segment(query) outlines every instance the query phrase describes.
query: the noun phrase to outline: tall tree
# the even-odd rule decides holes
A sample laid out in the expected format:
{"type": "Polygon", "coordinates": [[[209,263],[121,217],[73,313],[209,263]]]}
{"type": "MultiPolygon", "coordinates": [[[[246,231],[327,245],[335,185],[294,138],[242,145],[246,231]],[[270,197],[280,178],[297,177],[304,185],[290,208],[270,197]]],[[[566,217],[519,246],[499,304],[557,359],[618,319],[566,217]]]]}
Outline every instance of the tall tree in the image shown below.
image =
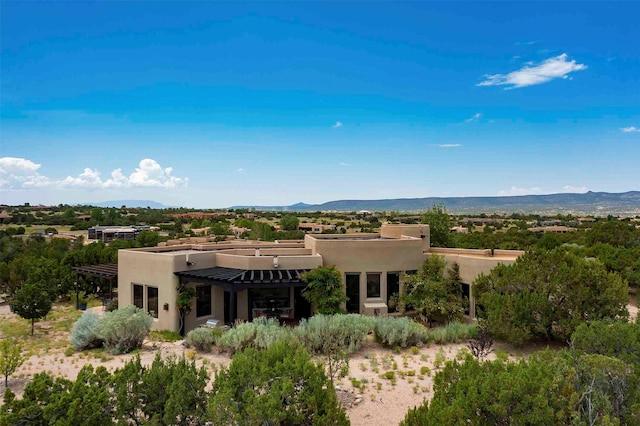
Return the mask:
{"type": "Polygon", "coordinates": [[[299,221],[298,217],[292,214],[287,214],[283,215],[280,221],[280,225],[282,230],[285,231],[295,231],[297,230],[299,225],[299,221]]]}
{"type": "Polygon", "coordinates": [[[433,255],[428,257],[417,274],[405,276],[403,280],[403,290],[399,300],[409,309],[414,309],[428,321],[452,321],[461,319],[464,312],[463,301],[461,295],[460,282],[457,265],[455,265],[445,274],[446,263],[443,257],[433,255]]]}
{"type": "Polygon", "coordinates": [[[24,362],[26,358],[22,353],[22,349],[20,345],[8,340],[2,340],[0,343],[0,374],[4,376],[5,388],[8,388],[8,377],[14,373],[24,362]]]}
{"type": "Polygon", "coordinates": [[[431,209],[424,213],[421,219],[421,223],[428,224],[430,231],[430,244],[434,247],[446,247],[451,245],[451,221],[444,205],[434,205],[431,209]]]}
{"type": "Polygon", "coordinates": [[[23,318],[31,321],[31,335],[34,335],[34,326],[35,320],[45,317],[50,311],[52,304],[51,296],[45,289],[38,285],[29,283],[25,283],[16,293],[10,305],[13,311],[23,318]]]}
{"type": "Polygon", "coordinates": [[[596,260],[583,258],[561,247],[552,251],[532,250],[519,258],[511,266],[499,265],[488,274],[479,276],[473,284],[479,306],[478,317],[485,319],[490,334],[515,344],[522,344],[535,337],[567,341],[575,329],[583,322],[627,317],[628,287],[617,274],[607,272],[603,264],[596,260]]]}

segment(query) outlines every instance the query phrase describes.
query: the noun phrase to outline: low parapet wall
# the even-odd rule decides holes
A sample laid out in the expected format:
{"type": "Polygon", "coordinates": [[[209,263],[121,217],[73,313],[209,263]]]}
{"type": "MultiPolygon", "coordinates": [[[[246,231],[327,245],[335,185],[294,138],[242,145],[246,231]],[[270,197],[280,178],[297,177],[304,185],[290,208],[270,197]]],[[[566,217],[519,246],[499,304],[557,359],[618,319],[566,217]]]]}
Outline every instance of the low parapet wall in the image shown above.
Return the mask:
{"type": "Polygon", "coordinates": [[[446,248],[432,247],[428,249],[430,254],[455,255],[481,256],[486,257],[491,257],[491,249],[472,249],[450,248],[446,248]]]}

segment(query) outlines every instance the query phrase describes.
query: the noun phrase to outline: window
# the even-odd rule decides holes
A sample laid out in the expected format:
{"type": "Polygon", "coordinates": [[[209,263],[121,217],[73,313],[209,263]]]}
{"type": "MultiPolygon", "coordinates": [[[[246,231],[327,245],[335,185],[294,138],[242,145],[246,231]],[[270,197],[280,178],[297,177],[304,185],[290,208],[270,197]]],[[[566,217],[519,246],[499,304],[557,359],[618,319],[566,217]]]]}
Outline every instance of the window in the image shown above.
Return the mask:
{"type": "Polygon", "coordinates": [[[142,285],[137,284],[133,284],[133,304],[137,307],[141,309],[144,309],[144,289],[142,285]]]}
{"type": "Polygon", "coordinates": [[[196,317],[210,316],[212,314],[211,291],[212,287],[208,285],[204,286],[196,286],[196,317]]]}
{"type": "Polygon", "coordinates": [[[158,287],[151,287],[147,286],[147,310],[149,314],[155,318],[158,318],[158,287]]]}
{"type": "Polygon", "coordinates": [[[367,298],[379,298],[381,293],[380,288],[380,273],[367,273],[367,298]]]}

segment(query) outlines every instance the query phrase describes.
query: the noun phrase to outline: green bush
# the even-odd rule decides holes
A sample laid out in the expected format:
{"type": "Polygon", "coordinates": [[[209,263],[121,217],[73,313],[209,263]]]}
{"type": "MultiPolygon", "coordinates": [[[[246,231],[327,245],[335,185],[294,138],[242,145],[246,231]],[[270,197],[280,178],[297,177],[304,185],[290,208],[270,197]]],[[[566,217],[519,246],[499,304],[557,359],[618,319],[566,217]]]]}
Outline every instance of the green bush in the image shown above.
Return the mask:
{"type": "Polygon", "coordinates": [[[429,340],[429,333],[426,327],[406,317],[397,318],[385,317],[377,317],[375,323],[374,329],[376,341],[381,344],[388,347],[394,347],[399,346],[405,348],[409,346],[413,346],[425,343],[429,340]]]}
{"type": "Polygon", "coordinates": [[[459,343],[475,337],[477,333],[477,329],[476,325],[457,322],[452,322],[445,326],[432,329],[430,334],[433,341],[438,344],[459,343]]]}
{"type": "Polygon", "coordinates": [[[225,332],[215,340],[215,344],[223,350],[227,350],[233,353],[242,351],[248,348],[262,349],[266,349],[277,342],[287,340],[290,335],[290,329],[280,326],[278,319],[268,318],[256,318],[251,322],[247,322],[239,325],[225,332]]]}
{"type": "Polygon", "coordinates": [[[150,338],[160,341],[167,342],[176,342],[182,340],[182,336],[177,332],[169,330],[158,330],[156,331],[150,331],[150,338]]]}
{"type": "Polygon", "coordinates": [[[133,305],[129,305],[115,311],[106,313],[98,325],[97,335],[104,341],[104,346],[109,349],[112,353],[117,354],[127,353],[134,349],[141,347],[144,339],[148,334],[154,319],[143,310],[133,305]]]}
{"type": "Polygon", "coordinates": [[[222,368],[216,377],[207,408],[208,418],[218,425],[331,425],[340,426],[349,424],[349,420],[337,400],[335,391],[331,386],[321,366],[314,362],[304,348],[293,341],[275,343],[269,349],[257,351],[250,348],[242,353],[236,354],[228,368],[222,368]]]}
{"type": "Polygon", "coordinates": [[[327,347],[327,342],[333,342],[329,346],[334,349],[336,346],[346,353],[353,353],[361,347],[362,343],[370,331],[373,330],[376,320],[374,317],[369,317],[356,314],[337,314],[333,315],[316,315],[308,319],[303,319],[293,333],[303,345],[312,353],[325,354],[327,347]]]}
{"type": "Polygon", "coordinates": [[[190,331],[186,336],[185,343],[187,347],[194,347],[196,350],[204,352],[211,352],[211,346],[215,343],[216,337],[222,334],[222,329],[197,328],[190,331]]]}
{"type": "Polygon", "coordinates": [[[100,347],[103,345],[103,341],[98,334],[98,330],[100,319],[97,314],[92,311],[87,311],[77,320],[73,327],[70,338],[73,349],[80,351],[100,347]]]}

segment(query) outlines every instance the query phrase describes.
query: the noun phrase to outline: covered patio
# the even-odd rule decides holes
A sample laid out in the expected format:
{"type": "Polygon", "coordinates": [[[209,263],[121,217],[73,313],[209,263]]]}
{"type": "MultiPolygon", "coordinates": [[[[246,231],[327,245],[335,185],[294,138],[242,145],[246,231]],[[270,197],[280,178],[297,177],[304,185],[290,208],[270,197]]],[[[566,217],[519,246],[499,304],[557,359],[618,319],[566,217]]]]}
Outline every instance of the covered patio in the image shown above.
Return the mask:
{"type": "MultiPolygon", "coordinates": [[[[94,265],[75,267],[72,268],[77,276],[84,276],[95,277],[107,280],[109,283],[109,287],[108,298],[105,296],[102,297],[104,306],[113,299],[113,290],[114,288],[113,283],[115,279],[117,285],[118,271],[118,264],[103,264],[101,265],[94,265]]],[[[78,280],[76,279],[75,283],[76,301],[76,309],[80,309],[79,292],[78,280]]],[[[95,285],[94,290],[95,292],[95,285]]]]}
{"type": "Polygon", "coordinates": [[[294,308],[298,305],[304,305],[305,301],[300,301],[298,296],[306,284],[301,277],[308,269],[256,270],[251,270],[220,267],[214,267],[203,269],[174,272],[179,278],[181,284],[194,283],[221,287],[225,293],[225,322],[233,322],[238,319],[237,310],[237,294],[248,289],[248,304],[249,320],[256,316],[265,316],[276,317],[280,319],[293,318],[295,309],[296,316],[311,308],[304,306],[297,306],[302,312],[294,308]],[[285,302],[282,297],[275,296],[279,289],[289,290],[294,287],[294,296],[285,302]]]}

